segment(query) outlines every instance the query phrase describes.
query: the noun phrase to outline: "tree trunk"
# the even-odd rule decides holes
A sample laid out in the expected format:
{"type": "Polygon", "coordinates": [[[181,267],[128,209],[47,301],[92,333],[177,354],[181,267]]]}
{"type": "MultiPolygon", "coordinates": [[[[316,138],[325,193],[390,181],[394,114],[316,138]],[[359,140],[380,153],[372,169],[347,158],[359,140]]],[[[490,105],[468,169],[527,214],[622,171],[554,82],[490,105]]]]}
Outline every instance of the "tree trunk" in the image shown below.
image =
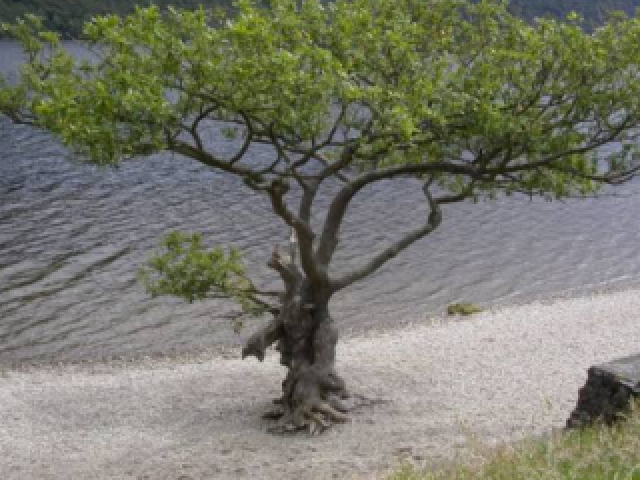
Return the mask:
{"type": "Polygon", "coordinates": [[[281,363],[289,369],[282,384],[283,396],[276,400],[278,410],[265,415],[280,422],[271,430],[277,432],[291,432],[307,428],[312,433],[321,432],[335,422],[344,422],[348,420],[345,412],[354,407],[354,399],[350,399],[344,382],[335,371],[335,351],[338,335],[328,311],[328,298],[318,301],[319,296],[310,283],[290,260],[276,250],[268,264],[279,272],[285,283],[286,289],[278,315],[263,329],[251,336],[242,352],[243,358],[252,355],[262,361],[264,357],[266,348],[276,342],[281,356],[281,363]]]}

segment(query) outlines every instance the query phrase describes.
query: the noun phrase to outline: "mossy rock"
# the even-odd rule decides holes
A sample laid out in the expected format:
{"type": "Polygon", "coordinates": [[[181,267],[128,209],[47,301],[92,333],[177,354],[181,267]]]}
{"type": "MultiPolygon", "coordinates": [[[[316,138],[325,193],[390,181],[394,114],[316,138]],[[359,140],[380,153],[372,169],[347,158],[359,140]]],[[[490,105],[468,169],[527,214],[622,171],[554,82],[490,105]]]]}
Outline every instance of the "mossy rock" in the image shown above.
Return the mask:
{"type": "Polygon", "coordinates": [[[450,304],[447,308],[447,315],[470,315],[484,311],[482,310],[484,309],[472,303],[465,302],[463,303],[456,303],[450,304]]]}

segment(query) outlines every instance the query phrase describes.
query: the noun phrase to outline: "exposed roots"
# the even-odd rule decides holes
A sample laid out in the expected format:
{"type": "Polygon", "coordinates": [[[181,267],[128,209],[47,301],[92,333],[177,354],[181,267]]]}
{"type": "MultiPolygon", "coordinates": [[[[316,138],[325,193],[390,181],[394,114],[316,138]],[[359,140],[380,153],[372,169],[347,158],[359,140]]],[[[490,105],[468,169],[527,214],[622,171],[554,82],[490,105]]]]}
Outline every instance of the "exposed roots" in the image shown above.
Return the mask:
{"type": "Polygon", "coordinates": [[[362,407],[385,403],[383,400],[373,400],[359,395],[355,395],[344,398],[332,394],[325,400],[318,400],[306,403],[293,408],[283,405],[282,399],[274,400],[276,407],[266,412],[261,418],[276,421],[276,424],[268,428],[269,433],[280,434],[291,434],[306,431],[312,435],[320,434],[333,425],[350,422],[351,418],[348,413],[362,407]]]}
{"type": "Polygon", "coordinates": [[[292,410],[282,409],[278,412],[271,412],[268,418],[275,419],[279,416],[277,424],[269,428],[269,432],[283,434],[296,432],[306,430],[312,435],[321,433],[335,423],[344,423],[350,420],[346,414],[337,410],[333,406],[326,402],[315,402],[310,404],[300,405],[292,410]]]}

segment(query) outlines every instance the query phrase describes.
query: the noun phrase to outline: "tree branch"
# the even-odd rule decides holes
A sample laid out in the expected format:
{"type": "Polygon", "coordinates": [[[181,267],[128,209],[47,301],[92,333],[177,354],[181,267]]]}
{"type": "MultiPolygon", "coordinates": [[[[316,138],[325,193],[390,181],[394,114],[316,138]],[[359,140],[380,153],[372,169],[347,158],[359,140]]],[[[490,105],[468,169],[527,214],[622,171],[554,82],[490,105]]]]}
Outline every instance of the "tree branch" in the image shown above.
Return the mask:
{"type": "Polygon", "coordinates": [[[363,266],[344,276],[330,283],[332,292],[338,291],[370,275],[389,260],[418,240],[432,232],[440,225],[442,218],[442,214],[438,204],[429,191],[431,180],[424,185],[423,190],[428,202],[431,211],[424,226],[411,232],[382,251],[363,266]]]}
{"type": "Polygon", "coordinates": [[[187,143],[174,138],[167,138],[167,148],[171,151],[195,160],[207,166],[241,176],[250,177],[257,175],[257,172],[249,168],[230,163],[211,154],[202,149],[193,146],[187,143]]]}
{"type": "Polygon", "coordinates": [[[35,116],[28,113],[21,112],[17,109],[9,109],[4,111],[0,112],[8,117],[13,123],[22,125],[26,125],[36,127],[40,126],[37,122],[35,116]]]}
{"type": "Polygon", "coordinates": [[[355,195],[364,187],[374,182],[384,179],[389,179],[404,175],[436,173],[447,173],[467,175],[473,178],[477,175],[476,169],[471,165],[440,162],[404,165],[375,170],[361,175],[343,187],[335,196],[328,210],[323,229],[315,256],[316,261],[319,265],[328,266],[338,242],[338,233],[350,202],[355,195]]]}
{"type": "Polygon", "coordinates": [[[245,155],[253,140],[254,132],[253,127],[249,118],[247,115],[241,112],[241,116],[245,119],[245,125],[247,129],[246,138],[241,147],[229,161],[230,164],[232,165],[239,161],[245,155]]]}
{"type": "Polygon", "coordinates": [[[310,278],[316,281],[322,281],[325,276],[318,268],[313,258],[313,240],[315,235],[309,223],[293,213],[287,206],[285,201],[284,196],[288,190],[288,185],[281,179],[277,179],[272,182],[270,187],[266,189],[270,198],[274,212],[290,226],[294,229],[297,235],[300,254],[301,265],[306,275],[310,278]]]}

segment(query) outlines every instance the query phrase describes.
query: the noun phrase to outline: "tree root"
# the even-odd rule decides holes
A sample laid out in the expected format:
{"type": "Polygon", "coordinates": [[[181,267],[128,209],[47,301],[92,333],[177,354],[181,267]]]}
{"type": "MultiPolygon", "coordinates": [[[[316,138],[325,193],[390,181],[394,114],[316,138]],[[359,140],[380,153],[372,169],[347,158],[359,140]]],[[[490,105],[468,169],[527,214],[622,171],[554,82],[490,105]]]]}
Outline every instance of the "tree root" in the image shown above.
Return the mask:
{"type": "Polygon", "coordinates": [[[282,434],[293,433],[304,430],[308,430],[309,434],[315,435],[323,432],[336,423],[345,423],[350,421],[349,416],[344,413],[339,411],[327,402],[315,402],[287,411],[284,409],[277,411],[269,412],[262,418],[279,419],[278,423],[267,430],[271,433],[282,434]]]}
{"type": "Polygon", "coordinates": [[[321,434],[333,425],[351,422],[351,418],[348,413],[362,407],[386,403],[388,401],[370,399],[360,395],[355,395],[344,398],[331,394],[327,399],[310,402],[292,409],[284,405],[279,398],[276,407],[266,412],[261,418],[278,422],[267,429],[270,433],[279,434],[292,434],[306,430],[311,435],[321,434]]]}

